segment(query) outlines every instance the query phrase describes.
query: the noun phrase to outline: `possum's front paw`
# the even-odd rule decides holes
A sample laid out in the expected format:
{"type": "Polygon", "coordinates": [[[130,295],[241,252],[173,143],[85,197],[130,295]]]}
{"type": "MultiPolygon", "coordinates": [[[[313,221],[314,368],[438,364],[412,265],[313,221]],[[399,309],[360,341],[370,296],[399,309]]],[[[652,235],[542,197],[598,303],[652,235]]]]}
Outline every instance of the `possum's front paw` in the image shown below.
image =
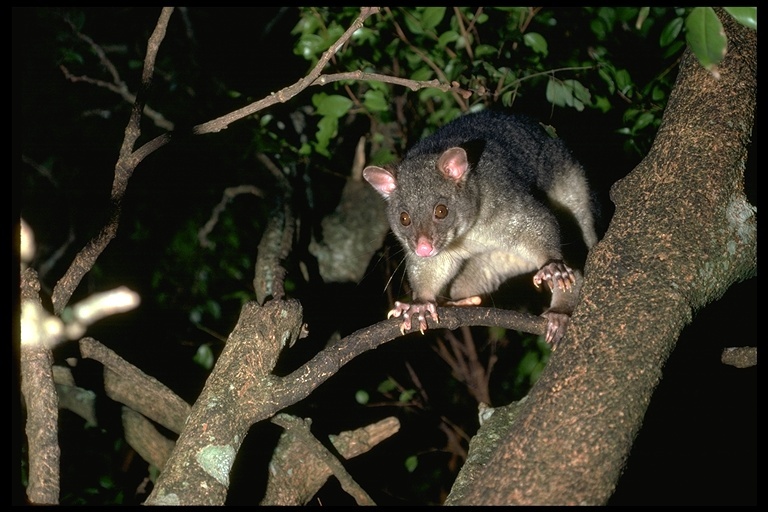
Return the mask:
{"type": "Polygon", "coordinates": [[[540,288],[542,282],[546,282],[551,292],[554,291],[556,286],[561,290],[565,291],[570,290],[577,280],[572,269],[566,265],[563,261],[555,260],[547,263],[534,275],[533,280],[535,287],[540,288]]]}
{"type": "Polygon", "coordinates": [[[559,344],[564,335],[570,319],[570,315],[560,312],[549,310],[541,315],[548,319],[546,328],[545,339],[548,345],[553,349],[559,344]]]}
{"type": "Polygon", "coordinates": [[[395,307],[387,314],[387,318],[403,316],[403,320],[400,329],[402,335],[411,330],[412,324],[411,320],[414,316],[418,319],[419,331],[423,334],[428,328],[426,320],[425,313],[429,313],[430,317],[435,323],[439,323],[439,320],[436,309],[436,304],[432,302],[415,303],[411,304],[395,301],[395,307]]]}

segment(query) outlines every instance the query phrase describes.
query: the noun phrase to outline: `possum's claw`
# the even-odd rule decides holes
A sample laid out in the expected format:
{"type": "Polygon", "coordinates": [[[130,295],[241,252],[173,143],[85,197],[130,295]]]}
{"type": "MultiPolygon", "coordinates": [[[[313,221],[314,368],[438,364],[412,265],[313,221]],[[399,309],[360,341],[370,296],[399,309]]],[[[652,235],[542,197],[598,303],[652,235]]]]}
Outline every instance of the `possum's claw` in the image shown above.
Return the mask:
{"type": "Polygon", "coordinates": [[[393,309],[388,312],[387,318],[403,316],[403,320],[400,327],[401,335],[412,329],[412,317],[415,315],[418,321],[419,331],[423,334],[428,329],[425,313],[429,313],[430,318],[436,323],[440,323],[436,309],[436,304],[432,302],[416,303],[410,304],[396,301],[393,309]]]}
{"type": "Polygon", "coordinates": [[[563,313],[550,310],[541,315],[548,319],[546,328],[545,339],[546,343],[554,350],[562,339],[565,334],[566,329],[570,320],[570,315],[563,313]]]}
{"type": "Polygon", "coordinates": [[[570,290],[576,282],[576,278],[571,268],[561,261],[555,260],[547,263],[539,269],[539,271],[534,275],[533,280],[534,284],[537,288],[541,287],[542,282],[546,282],[551,292],[557,287],[564,291],[570,290]]]}

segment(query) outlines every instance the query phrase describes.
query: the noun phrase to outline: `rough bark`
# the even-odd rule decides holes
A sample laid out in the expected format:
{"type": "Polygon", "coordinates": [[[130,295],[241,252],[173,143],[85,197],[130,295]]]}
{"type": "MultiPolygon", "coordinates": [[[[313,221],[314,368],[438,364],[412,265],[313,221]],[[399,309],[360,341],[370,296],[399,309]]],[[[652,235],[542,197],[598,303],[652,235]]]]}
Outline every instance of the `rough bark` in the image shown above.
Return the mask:
{"type": "MultiPolygon", "coordinates": [[[[51,336],[43,327],[42,322],[27,321],[27,326],[21,329],[38,329],[36,333],[22,333],[20,358],[21,391],[27,415],[25,430],[28,442],[29,470],[28,474],[27,497],[30,503],[44,505],[58,504],[60,491],[60,450],[57,434],[58,410],[58,396],[54,385],[52,365],[53,357],[49,343],[51,336]]],[[[38,315],[42,318],[42,305],[39,297],[40,285],[36,272],[30,268],[21,271],[21,294],[22,306],[29,315],[38,315]]]]}
{"type": "Polygon", "coordinates": [[[144,504],[151,505],[223,505],[228,492],[230,471],[236,455],[253,421],[253,415],[263,408],[259,405],[274,400],[272,389],[274,379],[271,372],[282,348],[296,339],[300,332],[301,308],[296,301],[270,301],[263,308],[251,302],[244,306],[241,316],[191,413],[171,455],[152,492],[144,504]]]}
{"type": "Polygon", "coordinates": [[[473,440],[469,458],[446,504],[605,504],[612,494],[666,362],[682,330],[703,307],[721,297],[730,285],[756,275],[756,210],[744,197],[744,171],[756,103],[756,32],[739,25],[719,11],[730,43],[718,80],[701,67],[692,53],[686,51],[653,148],[639,166],[612,188],[616,212],[604,239],[592,250],[586,266],[584,288],[567,335],[526,400],[516,405],[515,415],[495,414],[473,440]],[[509,418],[501,433],[496,422],[509,418]]]}

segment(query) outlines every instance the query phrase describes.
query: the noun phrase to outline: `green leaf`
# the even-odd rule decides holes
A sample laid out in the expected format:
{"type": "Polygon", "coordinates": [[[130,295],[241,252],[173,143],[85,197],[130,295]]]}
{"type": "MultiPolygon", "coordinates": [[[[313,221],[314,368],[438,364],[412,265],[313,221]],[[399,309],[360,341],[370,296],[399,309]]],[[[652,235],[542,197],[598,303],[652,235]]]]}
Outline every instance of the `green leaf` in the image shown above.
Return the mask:
{"type": "Polygon", "coordinates": [[[323,51],[323,39],[319,35],[313,34],[303,34],[294,48],[294,54],[299,55],[308,60],[313,59],[315,55],[323,51]]]}
{"type": "Polygon", "coordinates": [[[613,108],[610,102],[607,97],[603,96],[596,96],[594,100],[594,106],[599,110],[604,113],[608,112],[613,108]]]}
{"type": "Polygon", "coordinates": [[[631,20],[641,18],[641,10],[636,7],[616,7],[616,19],[620,22],[624,22],[628,24],[631,20]]]}
{"type": "Polygon", "coordinates": [[[386,148],[382,148],[372,154],[370,158],[371,163],[377,165],[381,165],[381,166],[394,163],[398,161],[398,156],[389,149],[386,148]]]}
{"type": "Polygon", "coordinates": [[[353,33],[352,39],[359,44],[368,43],[375,44],[377,40],[377,32],[366,27],[362,27],[353,33]]]}
{"type": "Polygon", "coordinates": [[[427,81],[433,79],[433,72],[428,66],[424,66],[417,69],[413,73],[410,78],[416,81],[427,81]]]}
{"type": "Polygon", "coordinates": [[[440,102],[449,101],[451,97],[449,92],[443,92],[438,89],[434,88],[427,88],[419,91],[418,95],[419,101],[425,102],[431,100],[440,102]]]}
{"type": "Polygon", "coordinates": [[[598,75],[603,79],[607,86],[609,94],[614,94],[616,89],[616,85],[614,80],[609,71],[613,71],[612,69],[608,69],[604,67],[600,67],[598,71],[598,75]]]}
{"type": "Polygon", "coordinates": [[[477,60],[487,56],[494,56],[498,54],[498,49],[492,45],[484,44],[480,44],[475,47],[474,52],[474,56],[477,60]]]}
{"type": "Polygon", "coordinates": [[[662,57],[666,59],[674,55],[675,55],[683,50],[685,46],[685,42],[681,41],[674,41],[663,53],[662,57]]]}
{"type": "Polygon", "coordinates": [[[488,327],[488,334],[490,341],[497,341],[502,339],[506,334],[506,329],[501,327],[488,327]]]}
{"type": "Polygon", "coordinates": [[[547,56],[548,50],[547,43],[545,38],[539,34],[534,32],[529,32],[524,35],[523,39],[525,45],[532,49],[537,53],[547,56]]]}
{"type": "Polygon", "coordinates": [[[419,53],[410,51],[404,54],[409,66],[414,69],[420,67],[423,63],[422,57],[419,53]]]}
{"type": "Polygon", "coordinates": [[[428,30],[432,30],[441,22],[445,15],[446,7],[427,7],[424,11],[421,18],[423,27],[428,30]]]}
{"type": "Polygon", "coordinates": [[[683,27],[684,23],[684,19],[679,17],[674,19],[664,27],[660,36],[659,43],[661,47],[665,47],[675,41],[679,35],[683,27]]]}
{"type": "Polygon", "coordinates": [[[293,29],[292,28],[291,34],[295,35],[301,33],[313,33],[317,31],[321,26],[321,22],[319,17],[312,15],[305,14],[299,21],[293,29]]]}
{"type": "Polygon", "coordinates": [[[107,489],[111,489],[115,487],[115,484],[112,478],[108,475],[104,475],[99,478],[99,483],[102,488],[107,489]]]}
{"type": "Polygon", "coordinates": [[[298,154],[302,156],[308,156],[312,154],[312,149],[311,145],[305,142],[306,143],[303,143],[299,149],[298,154]]]}
{"type": "Polygon", "coordinates": [[[364,390],[358,390],[355,394],[355,398],[356,402],[362,405],[364,405],[368,403],[370,398],[368,393],[364,390]]]}
{"type": "Polygon", "coordinates": [[[339,95],[331,95],[317,94],[313,96],[313,103],[316,107],[319,114],[323,116],[329,116],[337,119],[347,114],[353,105],[353,102],[348,97],[339,95]]]}
{"type": "Polygon", "coordinates": [[[441,47],[447,46],[449,44],[459,39],[459,35],[456,31],[450,30],[440,35],[438,39],[438,45],[441,47]]]}
{"type": "Polygon", "coordinates": [[[204,344],[199,346],[197,351],[194,357],[193,356],[193,361],[204,369],[208,370],[212,369],[215,361],[214,355],[209,344],[204,344]]]}
{"type": "Polygon", "coordinates": [[[82,56],[77,52],[65,48],[61,50],[61,60],[66,63],[70,63],[83,64],[84,60],[82,56]]]}
{"type": "Polygon", "coordinates": [[[545,123],[540,123],[540,124],[549,137],[554,138],[552,139],[557,139],[558,137],[556,129],[551,125],[543,124],[545,123]]]}
{"type": "Polygon", "coordinates": [[[516,91],[508,91],[501,95],[501,104],[505,106],[506,107],[511,107],[514,99],[515,99],[515,95],[516,91]]]}
{"type": "Polygon", "coordinates": [[[534,351],[527,351],[518,365],[517,369],[519,374],[526,375],[530,375],[534,371],[540,360],[539,354],[534,351]]]}
{"type": "Polygon", "coordinates": [[[398,401],[402,403],[409,403],[412,399],[413,397],[416,393],[416,391],[412,389],[408,390],[406,390],[402,392],[399,396],[398,401]]]}
{"type": "Polygon", "coordinates": [[[385,96],[382,91],[367,90],[364,95],[364,107],[370,112],[386,112],[389,108],[389,104],[385,96]]]}
{"type": "Polygon", "coordinates": [[[397,387],[396,383],[391,379],[387,379],[382,381],[377,388],[377,392],[378,391],[383,394],[387,393],[396,389],[397,387]]]}
{"type": "Polygon", "coordinates": [[[634,85],[628,71],[623,69],[616,72],[614,76],[618,90],[624,95],[628,95],[632,89],[634,85]]]}
{"type": "Polygon", "coordinates": [[[67,15],[67,20],[74,26],[77,31],[82,31],[85,23],[85,13],[81,11],[73,12],[67,15]]]}
{"type": "Polygon", "coordinates": [[[653,87],[651,94],[651,99],[656,102],[660,102],[664,100],[667,96],[668,92],[657,85],[653,87]]]}
{"type": "Polygon", "coordinates": [[[531,385],[535,384],[538,380],[541,373],[546,365],[545,363],[541,362],[533,368],[530,374],[529,381],[531,385]]]}
{"type": "Polygon", "coordinates": [[[417,467],[418,465],[418,457],[414,455],[407,457],[404,463],[406,469],[409,473],[413,473],[417,467]]]}
{"type": "Polygon", "coordinates": [[[634,121],[642,112],[635,108],[627,108],[624,113],[622,117],[622,121],[627,124],[634,121]]]}
{"type": "Polygon", "coordinates": [[[217,301],[213,300],[207,300],[205,304],[205,309],[213,318],[217,319],[221,318],[221,305],[217,301]]]}
{"type": "Polygon", "coordinates": [[[597,13],[598,19],[604,21],[609,30],[612,30],[614,24],[617,16],[617,12],[615,8],[611,7],[600,7],[597,13]]]}
{"type": "Polygon", "coordinates": [[[561,82],[553,79],[548,82],[546,92],[546,96],[548,100],[558,106],[567,106],[572,107],[579,111],[583,110],[586,103],[590,103],[591,96],[588,90],[581,83],[576,80],[569,79],[561,82]]]}
{"type": "Polygon", "coordinates": [[[410,9],[405,12],[405,23],[409,31],[413,34],[423,34],[429,32],[434,31],[435,27],[440,23],[445,15],[445,7],[428,7],[423,9],[410,9]]]}
{"type": "Polygon", "coordinates": [[[641,130],[652,123],[655,119],[655,117],[652,113],[648,112],[643,112],[637,119],[634,124],[632,128],[632,132],[635,133],[641,130]]]}
{"type": "Polygon", "coordinates": [[[324,33],[323,42],[321,51],[324,51],[330,48],[332,44],[336,42],[341,36],[346,29],[336,23],[332,23],[327,29],[324,33]]]}
{"type": "Polygon", "coordinates": [[[730,14],[736,21],[749,28],[757,30],[757,7],[724,7],[724,10],[730,14]]]}
{"type": "Polygon", "coordinates": [[[546,97],[549,102],[559,106],[566,106],[572,99],[572,94],[568,89],[564,87],[562,83],[554,79],[548,81],[546,92],[546,97]]]}
{"type": "Polygon", "coordinates": [[[338,128],[338,118],[332,115],[326,115],[318,123],[318,129],[316,135],[316,141],[315,150],[319,153],[327,157],[331,156],[327,148],[331,139],[336,136],[338,128]]]}
{"type": "Polygon", "coordinates": [[[565,85],[571,88],[573,92],[574,97],[579,101],[583,103],[587,104],[591,102],[591,95],[588,89],[584,86],[577,80],[569,79],[565,81],[565,85]]]}
{"type": "Polygon", "coordinates": [[[598,18],[590,21],[590,29],[600,42],[606,39],[608,31],[604,20],[598,18]]]}
{"type": "Polygon", "coordinates": [[[686,39],[690,48],[697,57],[702,66],[708,70],[713,71],[726,54],[727,40],[721,23],[714,10],[710,7],[695,7],[685,20],[686,31],[686,39]]]}

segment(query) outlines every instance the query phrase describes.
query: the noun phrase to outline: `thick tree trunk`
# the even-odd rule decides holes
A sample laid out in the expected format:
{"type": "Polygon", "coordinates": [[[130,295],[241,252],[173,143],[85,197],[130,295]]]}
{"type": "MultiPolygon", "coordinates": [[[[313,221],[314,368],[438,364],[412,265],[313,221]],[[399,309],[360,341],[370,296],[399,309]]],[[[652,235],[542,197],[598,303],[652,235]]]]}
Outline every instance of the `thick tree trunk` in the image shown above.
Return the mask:
{"type": "Polygon", "coordinates": [[[617,210],[605,237],[591,252],[585,271],[585,286],[566,338],[527,398],[510,410],[498,410],[473,439],[468,460],[446,504],[605,504],[612,495],[667,359],[674,348],[681,330],[701,308],[721,297],[730,285],[756,275],[756,212],[744,195],[744,171],[756,103],[757,33],[740,25],[720,10],[730,45],[721,67],[719,80],[701,67],[691,52],[686,52],[655,143],[641,165],[614,186],[611,194],[617,210]]]}

